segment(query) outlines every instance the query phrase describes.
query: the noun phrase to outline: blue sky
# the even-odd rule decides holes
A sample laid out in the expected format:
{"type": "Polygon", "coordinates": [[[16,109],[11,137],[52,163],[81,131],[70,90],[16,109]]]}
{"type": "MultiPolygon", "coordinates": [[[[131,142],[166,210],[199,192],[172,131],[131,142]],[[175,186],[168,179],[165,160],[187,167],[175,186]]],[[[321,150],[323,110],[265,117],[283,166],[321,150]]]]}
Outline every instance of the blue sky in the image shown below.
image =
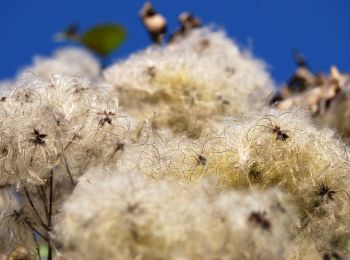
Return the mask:
{"type": "MultiPolygon", "coordinates": [[[[241,46],[253,48],[254,55],[265,60],[270,65],[269,70],[278,84],[287,80],[295,67],[291,57],[291,52],[295,49],[299,49],[307,58],[312,68],[316,71],[327,71],[330,65],[335,64],[343,71],[350,71],[350,0],[233,0],[229,1],[211,0],[202,1],[198,0],[155,0],[153,2],[157,9],[167,17],[170,31],[177,27],[177,15],[183,11],[192,11],[200,17],[204,23],[213,23],[225,29],[230,37],[234,38],[241,46]]],[[[130,0],[126,1],[110,0],[89,1],[85,0],[62,0],[58,1],[36,0],[0,0],[0,79],[12,78],[20,68],[31,63],[34,54],[50,55],[54,49],[68,44],[59,44],[52,41],[52,35],[72,22],[78,23],[83,30],[94,24],[102,22],[118,22],[124,25],[128,31],[128,39],[123,45],[112,57],[113,61],[126,57],[132,52],[146,47],[149,43],[148,36],[138,18],[138,11],[145,1],[137,0],[130,0]]]]}

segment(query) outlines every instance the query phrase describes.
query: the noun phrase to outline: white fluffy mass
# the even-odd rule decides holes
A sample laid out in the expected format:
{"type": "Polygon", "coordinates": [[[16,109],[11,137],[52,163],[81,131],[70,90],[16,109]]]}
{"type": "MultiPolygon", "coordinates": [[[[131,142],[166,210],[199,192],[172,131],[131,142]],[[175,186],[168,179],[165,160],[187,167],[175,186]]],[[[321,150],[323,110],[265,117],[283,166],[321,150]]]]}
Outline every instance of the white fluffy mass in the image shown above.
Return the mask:
{"type": "Polygon", "coordinates": [[[74,259],[111,259],[117,256],[121,259],[263,259],[283,259],[293,250],[292,242],[288,239],[287,227],[293,222],[293,210],[284,208],[285,199],[282,194],[276,191],[260,192],[249,194],[241,192],[227,192],[219,193],[216,188],[215,181],[204,183],[198,186],[188,186],[166,181],[155,182],[145,179],[138,173],[105,173],[98,170],[94,170],[85,175],[76,188],[74,193],[64,206],[57,231],[67,249],[66,254],[74,259]]]}
{"type": "Polygon", "coordinates": [[[28,72],[33,73],[36,77],[43,78],[49,78],[54,75],[87,78],[92,79],[98,76],[100,72],[100,66],[96,58],[91,54],[87,51],[82,49],[76,48],[64,48],[66,49],[61,49],[55,52],[52,57],[47,57],[37,56],[35,57],[31,66],[23,68],[21,72],[28,72]]]}
{"type": "Polygon", "coordinates": [[[223,31],[215,31],[205,28],[193,32],[186,38],[174,44],[163,47],[152,47],[133,55],[126,60],[113,65],[104,72],[105,82],[111,86],[113,91],[118,93],[120,106],[133,117],[136,125],[142,125],[144,119],[153,120],[158,127],[172,128],[176,133],[190,131],[196,136],[221,121],[223,116],[240,114],[249,110],[259,109],[263,107],[275,87],[266,70],[266,66],[263,62],[252,57],[248,51],[241,51],[234,42],[227,38],[223,31]]]}
{"type": "MultiPolygon", "coordinates": [[[[15,79],[0,83],[0,237],[0,254],[7,254],[10,259],[40,259],[40,245],[48,245],[50,254],[70,259],[153,259],[225,259],[344,259],[348,253],[346,245],[350,239],[349,200],[350,188],[350,163],[348,147],[332,130],[317,128],[308,113],[300,109],[292,109],[282,112],[265,106],[275,88],[264,63],[240,48],[221,31],[210,28],[195,29],[185,37],[165,46],[152,46],[110,66],[104,70],[93,56],[85,50],[72,48],[59,50],[51,57],[36,57],[32,65],[22,69],[15,79]]],[[[344,111],[344,118],[348,113],[347,94],[338,105],[332,104],[330,111],[344,111]]],[[[328,113],[325,122],[348,129],[347,120],[334,121],[328,113]]]]}

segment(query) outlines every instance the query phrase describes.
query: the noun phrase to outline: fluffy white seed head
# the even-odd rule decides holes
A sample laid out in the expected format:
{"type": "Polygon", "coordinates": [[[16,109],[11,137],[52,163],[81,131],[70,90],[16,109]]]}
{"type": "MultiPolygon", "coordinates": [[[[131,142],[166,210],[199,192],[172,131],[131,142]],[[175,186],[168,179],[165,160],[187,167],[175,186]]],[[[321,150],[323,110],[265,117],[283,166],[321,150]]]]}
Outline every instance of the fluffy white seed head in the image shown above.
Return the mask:
{"type": "Polygon", "coordinates": [[[187,183],[195,183],[207,176],[216,176],[220,180],[218,185],[223,189],[266,189],[277,186],[287,193],[291,195],[298,210],[302,225],[295,225],[295,234],[312,238],[317,244],[318,248],[326,248],[330,250],[344,248],[349,234],[348,230],[349,222],[348,213],[350,209],[349,198],[350,190],[349,175],[350,169],[348,148],[329,129],[318,129],[311,124],[309,117],[303,110],[296,110],[285,112],[274,110],[266,110],[260,113],[247,114],[240,120],[229,122],[216,131],[196,140],[181,137],[175,138],[166,138],[157,136],[148,139],[144,145],[139,146],[138,151],[130,151],[126,150],[124,155],[127,160],[120,163],[121,167],[132,170],[136,168],[145,175],[158,179],[168,178],[187,183]],[[326,227],[332,227],[336,232],[331,232],[326,227]],[[319,236],[320,229],[324,232],[325,236],[319,236]]]}
{"type": "Polygon", "coordinates": [[[287,230],[293,219],[293,209],[285,208],[286,198],[280,193],[276,191],[249,193],[232,192],[218,193],[215,183],[210,181],[198,186],[191,186],[164,181],[158,182],[143,177],[138,173],[105,173],[95,169],[92,174],[87,173],[80,182],[73,194],[64,205],[57,230],[59,240],[63,243],[62,253],[74,258],[79,257],[86,259],[108,259],[112,257],[124,259],[211,259],[215,258],[226,259],[276,259],[285,256],[289,240],[287,230]]]}
{"type": "Polygon", "coordinates": [[[22,71],[24,73],[32,72],[34,76],[40,78],[49,79],[53,75],[66,76],[88,78],[92,79],[98,76],[100,72],[100,66],[96,58],[91,54],[87,51],[82,49],[76,48],[64,48],[66,49],[61,49],[55,52],[52,57],[48,57],[36,56],[33,61],[33,65],[23,68],[22,71]]]}
{"type": "Polygon", "coordinates": [[[197,136],[202,132],[207,132],[207,128],[213,126],[226,115],[233,114],[237,115],[241,112],[262,107],[273,90],[273,84],[262,62],[251,57],[250,53],[240,51],[234,42],[228,39],[223,32],[206,28],[196,30],[183,40],[163,48],[159,47],[151,47],[123,61],[116,64],[105,70],[104,75],[106,83],[111,85],[113,91],[118,93],[121,107],[131,114],[140,129],[145,119],[153,121],[156,126],[170,128],[177,132],[184,132],[189,131],[192,135],[197,136]]]}
{"type": "Polygon", "coordinates": [[[106,95],[104,88],[93,87],[88,81],[76,78],[56,76],[48,80],[36,79],[24,86],[12,89],[0,104],[1,109],[0,113],[3,119],[0,125],[1,136],[0,141],[0,163],[1,181],[14,183],[19,182],[42,184],[52,170],[56,173],[69,171],[73,176],[79,176],[89,164],[100,162],[107,159],[111,161],[114,157],[116,145],[124,139],[130,127],[130,121],[126,115],[120,112],[118,105],[118,100],[116,96],[106,95]]]}

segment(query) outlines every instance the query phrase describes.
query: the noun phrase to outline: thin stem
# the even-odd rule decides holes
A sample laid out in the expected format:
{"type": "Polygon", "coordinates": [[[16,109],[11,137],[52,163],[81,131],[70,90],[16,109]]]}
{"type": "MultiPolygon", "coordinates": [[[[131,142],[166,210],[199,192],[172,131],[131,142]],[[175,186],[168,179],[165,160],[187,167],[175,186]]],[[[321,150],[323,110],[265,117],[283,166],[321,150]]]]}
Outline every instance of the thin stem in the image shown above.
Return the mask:
{"type": "Polygon", "coordinates": [[[51,241],[49,238],[47,245],[48,243],[48,255],[47,260],[52,260],[53,259],[52,252],[52,248],[51,241]]]}
{"type": "Polygon", "coordinates": [[[44,186],[37,186],[37,191],[39,195],[43,205],[45,211],[46,217],[47,221],[48,220],[48,216],[49,214],[47,204],[47,200],[44,188],[42,187],[44,186]]]}
{"type": "Polygon", "coordinates": [[[74,178],[73,180],[72,174],[71,172],[67,161],[65,155],[63,155],[63,157],[66,167],[68,175],[70,179],[70,181],[73,187],[75,185],[74,178]]]}
{"type": "Polygon", "coordinates": [[[45,236],[34,227],[29,221],[26,220],[24,221],[32,230],[33,231],[36,233],[45,240],[48,241],[48,238],[45,236]]]}
{"type": "Polygon", "coordinates": [[[46,225],[45,224],[42,219],[35,206],[27,189],[25,185],[24,187],[24,190],[27,198],[35,214],[38,218],[40,222],[41,225],[47,230],[48,230],[48,226],[46,225]]]}
{"type": "MultiPolygon", "coordinates": [[[[48,224],[48,228],[50,232],[52,228],[52,217],[53,199],[53,171],[52,169],[49,178],[49,207],[48,224]]],[[[48,233],[48,260],[52,260],[52,248],[50,236],[48,233]]]]}
{"type": "Polygon", "coordinates": [[[53,171],[52,169],[49,177],[49,212],[48,225],[50,231],[51,229],[52,215],[53,199],[53,171]]]}
{"type": "MultiPolygon", "coordinates": [[[[75,134],[72,139],[72,140],[69,141],[67,145],[63,148],[63,151],[66,151],[70,146],[76,138],[77,138],[79,137],[75,134]]],[[[83,127],[84,126],[80,127],[79,131],[82,127],[83,127]]]]}

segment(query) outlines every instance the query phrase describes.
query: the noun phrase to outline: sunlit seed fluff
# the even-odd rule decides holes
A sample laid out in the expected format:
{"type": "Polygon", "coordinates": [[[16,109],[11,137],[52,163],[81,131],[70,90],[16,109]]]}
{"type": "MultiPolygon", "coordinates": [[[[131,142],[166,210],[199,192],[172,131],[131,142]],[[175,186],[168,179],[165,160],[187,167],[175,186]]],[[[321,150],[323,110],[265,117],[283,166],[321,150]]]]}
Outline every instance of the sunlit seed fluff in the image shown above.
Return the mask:
{"type": "Polygon", "coordinates": [[[240,120],[229,122],[218,130],[197,140],[192,140],[182,137],[169,139],[162,137],[150,138],[138,151],[126,152],[125,157],[129,159],[120,165],[125,168],[137,168],[146,175],[157,179],[170,178],[184,182],[193,183],[200,181],[204,176],[217,176],[223,189],[251,189],[261,188],[265,189],[277,186],[292,196],[294,202],[298,209],[301,224],[295,226],[295,233],[317,244],[318,248],[338,249],[343,250],[347,240],[350,236],[349,230],[350,222],[348,215],[350,208],[349,200],[350,188],[350,169],[349,152],[347,146],[338,139],[331,130],[315,128],[310,122],[309,116],[302,110],[282,112],[274,110],[266,110],[260,113],[247,114],[240,120]],[[321,231],[324,235],[320,236],[321,231]]]}
{"type": "Polygon", "coordinates": [[[0,221],[0,254],[5,253],[11,257],[30,254],[33,259],[37,259],[37,247],[35,242],[34,235],[48,239],[50,212],[52,217],[57,213],[62,203],[73,189],[76,179],[86,171],[90,166],[97,165],[109,166],[117,163],[122,153],[122,144],[126,144],[127,135],[130,127],[130,118],[119,110],[117,97],[111,94],[107,95],[103,86],[93,86],[88,80],[79,78],[55,75],[48,78],[31,77],[29,73],[26,79],[18,86],[9,86],[3,93],[5,98],[0,103],[0,114],[2,119],[0,123],[0,186],[10,185],[16,189],[16,197],[20,198],[22,204],[18,207],[8,207],[2,214],[0,221]]]}
{"type": "Polygon", "coordinates": [[[36,254],[34,250],[35,246],[35,240],[34,235],[31,229],[27,211],[23,209],[16,209],[10,208],[0,214],[0,254],[4,254],[11,256],[17,255],[19,257],[29,257],[29,259],[35,259],[35,254],[36,254]]]}
{"type": "MultiPolygon", "coordinates": [[[[300,116],[300,110],[284,113],[271,111],[253,120],[254,124],[244,130],[250,152],[250,162],[247,181],[249,185],[256,185],[264,187],[279,185],[284,190],[294,196],[300,212],[301,226],[297,229],[297,233],[307,239],[312,238],[318,250],[344,250],[350,235],[349,229],[350,225],[348,214],[350,207],[349,198],[350,190],[349,175],[350,169],[348,148],[329,129],[317,129],[310,124],[305,116],[300,116]],[[278,140],[278,135],[270,130],[277,125],[287,134],[288,138],[284,140],[278,140]],[[254,169],[260,176],[255,184],[254,169]]],[[[227,176],[227,181],[231,178],[227,176]]]]}
{"type": "Polygon", "coordinates": [[[92,79],[98,76],[100,72],[100,66],[97,60],[87,51],[82,49],[76,48],[65,48],[57,51],[50,57],[46,57],[38,56],[33,59],[33,64],[29,66],[22,69],[22,73],[32,73],[35,77],[48,79],[53,75],[79,77],[88,78],[92,79]]]}
{"type": "Polygon", "coordinates": [[[48,179],[53,175],[52,194],[50,206],[52,215],[56,214],[62,202],[72,191],[75,181],[89,166],[97,164],[107,165],[116,163],[121,153],[115,149],[126,138],[130,124],[128,117],[118,109],[118,99],[112,95],[105,95],[104,89],[93,87],[86,80],[69,77],[55,76],[48,80],[37,78],[22,87],[10,88],[4,101],[0,103],[0,112],[2,120],[0,124],[0,185],[11,185],[17,189],[17,197],[21,198],[21,207],[11,208],[4,212],[0,220],[1,249],[0,253],[18,254],[21,249],[30,254],[37,254],[33,235],[35,230],[41,236],[47,236],[49,197],[51,193],[48,179]],[[107,121],[106,125],[100,123],[107,121]]]}
{"type": "Polygon", "coordinates": [[[84,175],[75,191],[65,204],[59,217],[56,237],[62,245],[61,251],[65,255],[73,258],[96,259],[108,259],[112,258],[125,259],[245,259],[281,259],[286,255],[288,246],[292,245],[286,230],[293,220],[293,210],[289,207],[285,198],[279,191],[246,193],[234,192],[218,193],[215,182],[209,182],[195,186],[191,186],[164,181],[157,182],[145,178],[138,173],[105,173],[98,170],[94,170],[84,175]]]}
{"type": "Polygon", "coordinates": [[[165,47],[151,47],[139,53],[133,55],[124,61],[115,64],[104,71],[105,82],[111,86],[111,91],[118,93],[121,107],[131,115],[140,129],[145,119],[155,122],[156,126],[170,128],[178,133],[188,131],[194,136],[199,136],[201,132],[207,132],[208,128],[221,120],[223,115],[236,114],[252,109],[261,108],[268,98],[269,94],[273,92],[273,84],[262,62],[251,57],[249,53],[238,49],[237,45],[221,32],[206,28],[196,30],[183,40],[165,47]]]}
{"type": "MultiPolygon", "coordinates": [[[[274,88],[263,63],[243,52],[222,33],[207,28],[193,31],[188,37],[163,48],[150,48],[108,68],[102,78],[96,61],[84,51],[73,49],[60,51],[51,58],[40,58],[30,67],[23,70],[15,81],[0,83],[0,186],[12,185],[23,204],[14,206],[15,200],[0,194],[0,254],[36,254],[32,228],[47,235],[41,220],[48,221],[41,192],[49,194],[48,178],[54,175],[52,211],[54,216],[72,191],[78,177],[83,175],[77,188],[64,206],[56,229],[59,249],[73,259],[156,259],[316,259],[346,253],[345,246],[350,237],[349,199],[350,187],[348,149],[331,130],[317,128],[310,123],[309,116],[301,110],[282,112],[262,108],[274,88]],[[92,167],[100,169],[83,174],[92,167]],[[30,201],[38,208],[36,215],[30,201]],[[282,192],[270,191],[277,186],[282,192]],[[184,132],[188,135],[175,135],[184,132]]],[[[347,138],[348,91],[346,86],[321,120],[321,125],[327,124],[336,128],[347,138]]]]}
{"type": "Polygon", "coordinates": [[[92,87],[86,80],[68,77],[55,76],[47,80],[38,78],[24,86],[12,89],[4,101],[0,103],[2,121],[0,125],[1,136],[0,141],[0,182],[17,184],[22,183],[43,184],[52,170],[58,178],[66,177],[68,171],[73,175],[79,176],[90,163],[100,163],[106,160],[112,161],[118,157],[113,155],[116,144],[124,139],[130,127],[130,121],[126,115],[120,112],[118,105],[118,100],[116,96],[106,94],[103,88],[92,87]],[[105,110],[108,115],[108,123],[102,126],[101,122],[106,120],[105,110]],[[63,172],[62,176],[58,177],[58,172],[63,172]]]}

